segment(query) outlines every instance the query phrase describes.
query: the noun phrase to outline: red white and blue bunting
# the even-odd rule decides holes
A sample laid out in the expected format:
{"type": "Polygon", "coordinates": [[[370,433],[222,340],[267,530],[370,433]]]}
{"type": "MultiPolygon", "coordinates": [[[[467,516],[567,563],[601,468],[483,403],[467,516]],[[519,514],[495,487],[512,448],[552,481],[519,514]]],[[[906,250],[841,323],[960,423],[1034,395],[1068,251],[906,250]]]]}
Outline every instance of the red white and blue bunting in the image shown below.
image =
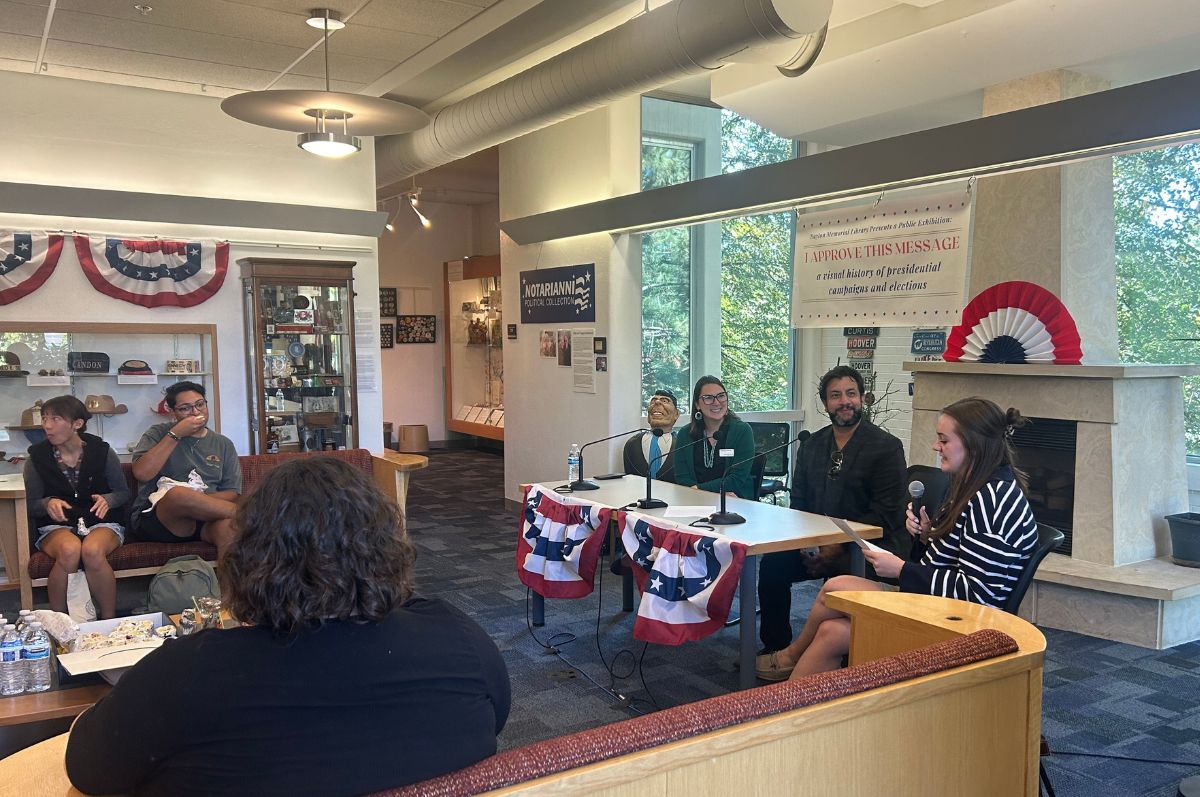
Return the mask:
{"type": "Polygon", "coordinates": [[[747,548],[741,543],[672,526],[668,520],[629,512],[618,512],[617,520],[623,545],[633,564],[633,575],[642,595],[633,632],[634,639],[659,644],[676,645],[706,637],[724,626],[738,585],[747,548]]]}
{"type": "Polygon", "coordinates": [[[1023,281],[1010,281],[994,285],[982,291],[964,308],[961,323],[951,329],[942,359],[949,362],[1080,364],[1082,357],[1081,340],[1074,320],[1058,297],[1039,285],[1023,281]]]}
{"type": "Polygon", "coordinates": [[[535,484],[526,488],[516,555],[516,567],[519,579],[525,585],[547,598],[579,598],[591,594],[600,552],[612,510],[599,504],[569,496],[559,495],[543,485],[535,484]]]}
{"type": "Polygon", "coordinates": [[[33,292],[43,284],[54,270],[61,254],[63,243],[63,235],[28,231],[0,230],[0,305],[9,304],[33,292]]]}
{"type": "Polygon", "coordinates": [[[223,284],[228,268],[229,246],[227,242],[197,239],[188,241],[144,240],[76,235],[75,244],[81,267],[90,282],[98,291],[118,299],[146,307],[190,307],[202,303],[217,293],[223,284]]]}

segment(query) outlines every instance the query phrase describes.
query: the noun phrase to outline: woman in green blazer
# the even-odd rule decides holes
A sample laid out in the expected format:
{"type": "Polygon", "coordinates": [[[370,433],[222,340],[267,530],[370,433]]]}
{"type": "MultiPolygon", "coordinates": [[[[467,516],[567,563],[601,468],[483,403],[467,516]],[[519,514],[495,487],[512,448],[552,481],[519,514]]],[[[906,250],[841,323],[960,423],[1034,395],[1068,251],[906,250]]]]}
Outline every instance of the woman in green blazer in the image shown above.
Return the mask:
{"type": "Polygon", "coordinates": [[[722,476],[725,476],[725,490],[745,499],[756,500],[758,491],[751,478],[752,458],[755,450],[752,429],[728,407],[728,395],[721,380],[713,376],[703,376],[697,382],[693,391],[692,410],[692,423],[679,432],[675,465],[677,483],[715,492],[720,489],[722,476]],[[733,449],[732,457],[719,456],[722,449],[733,449]],[[726,475],[727,466],[741,462],[726,475]],[[684,448],[695,441],[702,441],[688,448],[684,448]]]}

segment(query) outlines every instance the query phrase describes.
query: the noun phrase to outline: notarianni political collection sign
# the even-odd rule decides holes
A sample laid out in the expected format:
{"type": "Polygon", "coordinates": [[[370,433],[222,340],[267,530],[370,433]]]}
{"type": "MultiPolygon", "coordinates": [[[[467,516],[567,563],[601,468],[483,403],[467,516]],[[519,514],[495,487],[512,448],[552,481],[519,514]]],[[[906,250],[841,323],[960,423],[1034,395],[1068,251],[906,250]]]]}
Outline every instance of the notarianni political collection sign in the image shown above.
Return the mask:
{"type": "Polygon", "coordinates": [[[896,326],[924,326],[956,323],[964,305],[971,230],[971,195],[961,190],[950,193],[799,216],[797,227],[793,286],[792,323],[794,327],[842,327],[850,324],[896,326]]]}
{"type": "Polygon", "coordinates": [[[595,263],[552,268],[520,272],[520,320],[524,323],[594,322],[596,317],[595,288],[595,263]]]}

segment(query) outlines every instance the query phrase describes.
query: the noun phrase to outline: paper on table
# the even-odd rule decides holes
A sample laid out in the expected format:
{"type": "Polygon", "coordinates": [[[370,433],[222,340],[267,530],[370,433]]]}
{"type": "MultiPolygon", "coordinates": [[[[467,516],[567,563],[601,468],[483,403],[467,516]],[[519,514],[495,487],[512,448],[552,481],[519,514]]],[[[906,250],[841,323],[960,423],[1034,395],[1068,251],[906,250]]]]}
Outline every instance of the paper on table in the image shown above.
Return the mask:
{"type": "Polygon", "coordinates": [[[846,521],[838,518],[828,517],[834,524],[862,548],[884,553],[884,549],[864,539],[854,531],[846,521]]]}
{"type": "Polygon", "coordinates": [[[716,506],[668,506],[664,515],[666,517],[688,517],[695,518],[706,517],[712,514],[716,510],[716,506]]]}

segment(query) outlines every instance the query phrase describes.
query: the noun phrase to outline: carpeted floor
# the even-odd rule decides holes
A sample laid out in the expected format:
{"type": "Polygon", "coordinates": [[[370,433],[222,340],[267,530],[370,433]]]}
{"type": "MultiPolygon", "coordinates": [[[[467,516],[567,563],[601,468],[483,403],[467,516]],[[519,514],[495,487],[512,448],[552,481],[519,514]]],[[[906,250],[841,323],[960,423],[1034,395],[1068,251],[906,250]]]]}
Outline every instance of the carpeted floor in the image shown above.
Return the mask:
{"type": "MultiPolygon", "coordinates": [[[[620,580],[600,567],[601,584],[593,595],[576,601],[548,601],[545,628],[529,630],[525,589],[517,581],[513,564],[517,517],[503,508],[503,459],[487,453],[459,451],[432,454],[429,469],[414,474],[409,495],[409,529],[419,550],[418,588],[440,596],[474,615],[500,646],[510,671],[514,697],[513,713],[500,741],[505,749],[626,718],[636,711],[669,706],[735,690],[737,629],[733,627],[702,641],[673,648],[655,646],[646,650],[631,638],[632,616],[620,612],[620,580]],[[600,687],[612,687],[630,703],[629,707],[600,687]],[[561,650],[560,656],[545,653],[546,642],[561,650]]],[[[1179,779],[1200,773],[1200,642],[1165,651],[1154,651],[1045,628],[1048,644],[1045,674],[1043,730],[1056,754],[1044,759],[1058,797],[1175,797],[1179,779]],[[1181,765],[1060,754],[1061,751],[1186,762],[1181,765]]],[[[794,624],[798,628],[817,588],[811,584],[796,587],[794,624]]]]}
{"type": "MultiPolygon", "coordinates": [[[[417,581],[420,592],[444,598],[475,617],[499,645],[508,666],[513,690],[513,710],[500,742],[505,749],[624,719],[635,714],[725,693],[736,688],[737,628],[729,628],[705,640],[676,647],[646,647],[631,640],[632,615],[620,612],[620,580],[601,566],[597,591],[582,600],[548,602],[545,628],[528,627],[526,590],[516,581],[514,556],[518,517],[504,508],[502,458],[473,450],[432,453],[429,468],[413,475],[408,498],[409,531],[419,551],[417,581]]],[[[1056,754],[1044,759],[1058,797],[1175,797],[1180,779],[1200,773],[1200,642],[1165,651],[1154,651],[1044,628],[1047,639],[1043,730],[1056,754]],[[1063,751],[1185,763],[1137,762],[1115,758],[1067,755],[1063,751]]],[[[118,606],[126,614],[144,603],[148,578],[119,581],[118,606]]],[[[818,586],[812,583],[795,587],[794,625],[798,628],[818,586]]],[[[0,611],[16,613],[18,595],[13,591],[0,594],[0,611]]],[[[38,589],[34,600],[44,607],[45,589],[38,589]]]]}

